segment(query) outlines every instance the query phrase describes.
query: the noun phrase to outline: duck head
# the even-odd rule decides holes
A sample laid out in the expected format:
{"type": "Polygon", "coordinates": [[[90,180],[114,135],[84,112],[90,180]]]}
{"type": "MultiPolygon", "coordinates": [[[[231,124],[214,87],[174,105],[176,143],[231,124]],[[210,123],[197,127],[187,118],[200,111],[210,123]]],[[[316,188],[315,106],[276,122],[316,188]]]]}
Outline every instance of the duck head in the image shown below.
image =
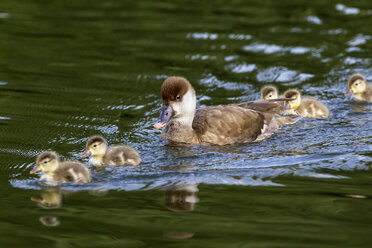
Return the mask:
{"type": "Polygon", "coordinates": [[[86,151],[79,157],[84,157],[92,155],[95,156],[103,156],[106,152],[107,147],[107,143],[106,139],[101,136],[96,135],[89,138],[86,144],[86,151]]]}
{"type": "Polygon", "coordinates": [[[365,77],[363,75],[359,74],[354,74],[349,78],[348,83],[348,90],[345,94],[345,96],[347,96],[351,94],[357,94],[355,95],[362,94],[366,91],[367,86],[365,77]]]}
{"type": "Polygon", "coordinates": [[[58,156],[55,152],[49,151],[45,152],[44,152],[37,158],[36,165],[30,172],[30,174],[38,173],[40,172],[44,172],[48,174],[52,174],[58,169],[59,159],[58,161],[58,156]]]}
{"type": "Polygon", "coordinates": [[[162,106],[160,116],[157,121],[154,125],[154,128],[159,129],[167,125],[171,119],[177,120],[182,123],[187,125],[192,123],[194,116],[196,108],[196,98],[194,89],[191,85],[185,78],[181,77],[169,77],[164,81],[161,89],[162,101],[162,106]]]}
{"type": "Polygon", "coordinates": [[[284,98],[288,98],[293,99],[295,100],[287,101],[285,103],[284,110],[295,110],[300,106],[301,102],[301,94],[298,90],[292,89],[288,90],[284,93],[284,98]]]}
{"type": "Polygon", "coordinates": [[[261,90],[261,99],[266,100],[277,99],[278,97],[278,91],[276,87],[271,85],[270,85],[263,87],[261,90]]]}

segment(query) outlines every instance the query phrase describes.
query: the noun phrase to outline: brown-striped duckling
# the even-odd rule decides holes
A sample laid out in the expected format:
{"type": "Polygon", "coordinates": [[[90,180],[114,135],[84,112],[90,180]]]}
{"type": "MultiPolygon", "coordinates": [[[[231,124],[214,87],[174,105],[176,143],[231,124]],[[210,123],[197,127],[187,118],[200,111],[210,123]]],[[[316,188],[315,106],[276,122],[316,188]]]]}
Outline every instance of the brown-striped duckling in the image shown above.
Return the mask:
{"type": "Polygon", "coordinates": [[[322,103],[316,99],[307,97],[302,99],[301,94],[298,90],[292,89],[285,91],[284,96],[285,98],[289,98],[296,99],[291,101],[286,101],[285,107],[285,111],[288,113],[298,115],[303,117],[312,118],[328,118],[329,116],[329,111],[327,107],[322,103]]]}
{"type": "Polygon", "coordinates": [[[89,138],[86,144],[86,149],[85,153],[81,155],[81,157],[92,156],[89,161],[92,165],[97,166],[107,165],[120,166],[138,165],[143,161],[137,151],[130,147],[125,145],[118,145],[111,148],[107,149],[107,143],[106,139],[101,136],[96,135],[89,138]]]}
{"type": "Polygon", "coordinates": [[[264,100],[268,100],[277,99],[279,97],[278,90],[275,86],[271,85],[267,85],[262,88],[260,92],[261,92],[261,99],[264,100]]]}
{"type": "Polygon", "coordinates": [[[345,94],[345,96],[352,94],[352,99],[357,101],[366,102],[372,102],[372,84],[367,86],[367,82],[365,77],[363,75],[359,74],[354,74],[349,78],[348,83],[348,90],[345,94]]]}
{"type": "Polygon", "coordinates": [[[73,161],[68,161],[60,162],[56,153],[51,151],[44,152],[37,158],[36,165],[32,171],[29,172],[32,174],[40,172],[44,172],[40,179],[45,182],[49,184],[55,184],[67,182],[84,183],[88,183],[91,181],[91,177],[89,169],[83,164],[79,162],[73,161]]]}

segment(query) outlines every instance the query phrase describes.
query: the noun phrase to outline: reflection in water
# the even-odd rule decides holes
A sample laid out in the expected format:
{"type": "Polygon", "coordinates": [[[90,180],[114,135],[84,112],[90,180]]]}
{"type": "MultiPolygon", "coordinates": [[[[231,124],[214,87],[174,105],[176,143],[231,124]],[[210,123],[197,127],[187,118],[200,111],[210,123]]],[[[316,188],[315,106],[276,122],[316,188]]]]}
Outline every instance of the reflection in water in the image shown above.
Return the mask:
{"type": "MultiPolygon", "coordinates": [[[[60,188],[54,187],[52,188],[48,188],[38,197],[31,197],[31,200],[37,202],[40,207],[47,209],[53,209],[60,208],[62,204],[62,200],[60,188]]],[[[38,219],[44,226],[53,227],[58,226],[60,223],[58,217],[54,216],[42,216],[38,219]]]]}
{"type": "Polygon", "coordinates": [[[53,216],[43,216],[39,218],[40,222],[45,226],[52,227],[58,226],[60,223],[59,219],[57,218],[59,217],[53,216]]]}
{"type": "Polygon", "coordinates": [[[367,103],[356,102],[352,102],[350,105],[352,110],[356,112],[367,112],[371,111],[371,105],[367,103]]]}
{"type": "Polygon", "coordinates": [[[185,239],[192,238],[194,235],[194,233],[180,232],[165,232],[163,235],[163,237],[173,239],[185,239]]]}
{"type": "Polygon", "coordinates": [[[166,190],[164,199],[166,208],[172,211],[177,212],[189,212],[194,210],[194,205],[199,202],[199,198],[196,196],[196,192],[198,192],[197,184],[190,184],[192,185],[187,185],[175,186],[169,190],[166,190]]]}
{"type": "Polygon", "coordinates": [[[37,202],[40,207],[48,209],[60,208],[62,204],[61,198],[62,200],[60,189],[58,188],[53,188],[55,187],[46,189],[46,191],[42,193],[40,197],[31,197],[31,200],[37,202]]]}
{"type": "MultiPolygon", "coordinates": [[[[189,212],[194,211],[195,204],[199,202],[199,198],[195,195],[198,190],[197,184],[190,184],[188,185],[181,185],[175,186],[165,191],[165,195],[164,199],[166,208],[172,211],[177,212],[189,212]]],[[[173,239],[186,239],[194,237],[194,233],[186,232],[164,232],[162,237],[173,239]]]]}

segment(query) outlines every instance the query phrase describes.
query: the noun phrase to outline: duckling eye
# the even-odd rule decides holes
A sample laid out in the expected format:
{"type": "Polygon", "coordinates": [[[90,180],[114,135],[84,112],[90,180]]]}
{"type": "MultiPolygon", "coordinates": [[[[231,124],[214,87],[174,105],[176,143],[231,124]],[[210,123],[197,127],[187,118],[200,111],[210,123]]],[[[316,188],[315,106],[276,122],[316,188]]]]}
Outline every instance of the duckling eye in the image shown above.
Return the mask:
{"type": "Polygon", "coordinates": [[[176,97],[178,101],[180,99],[180,95],[178,95],[176,97]]]}
{"type": "Polygon", "coordinates": [[[269,95],[270,99],[272,96],[270,93],[269,95]]]}
{"type": "Polygon", "coordinates": [[[49,162],[45,160],[43,163],[46,164],[49,162]]]}
{"type": "Polygon", "coordinates": [[[97,147],[97,144],[94,144],[93,147],[97,147]]]}
{"type": "Polygon", "coordinates": [[[358,83],[355,83],[355,86],[358,86],[358,83]]]}

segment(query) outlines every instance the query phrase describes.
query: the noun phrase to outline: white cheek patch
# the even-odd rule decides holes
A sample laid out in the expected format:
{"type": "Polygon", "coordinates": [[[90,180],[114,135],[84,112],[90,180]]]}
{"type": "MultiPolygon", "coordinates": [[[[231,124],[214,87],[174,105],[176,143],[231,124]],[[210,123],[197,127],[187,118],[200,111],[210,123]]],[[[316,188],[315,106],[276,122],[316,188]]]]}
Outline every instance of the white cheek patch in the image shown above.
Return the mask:
{"type": "Polygon", "coordinates": [[[173,102],[172,101],[171,106],[175,112],[174,118],[175,117],[180,122],[185,123],[183,124],[191,123],[194,117],[196,109],[196,98],[194,92],[190,90],[181,98],[183,99],[179,102],[173,102]]]}

